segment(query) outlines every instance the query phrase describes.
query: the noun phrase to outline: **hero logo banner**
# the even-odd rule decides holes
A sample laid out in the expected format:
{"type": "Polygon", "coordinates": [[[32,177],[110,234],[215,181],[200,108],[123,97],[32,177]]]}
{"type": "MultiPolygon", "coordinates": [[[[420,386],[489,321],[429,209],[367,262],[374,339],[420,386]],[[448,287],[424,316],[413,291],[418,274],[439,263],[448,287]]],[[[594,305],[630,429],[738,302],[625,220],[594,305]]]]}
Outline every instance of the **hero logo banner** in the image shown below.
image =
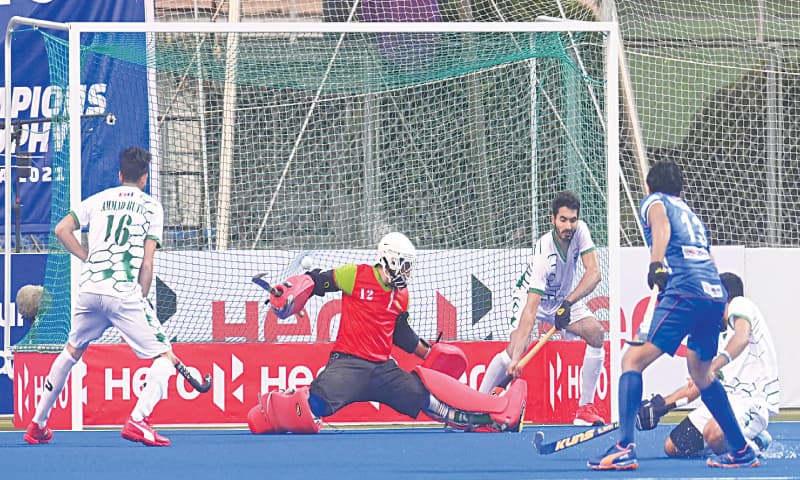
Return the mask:
{"type": "MultiPolygon", "coordinates": [[[[578,348],[557,350],[548,361],[547,369],[548,373],[548,401],[552,412],[558,412],[566,404],[575,404],[576,408],[581,394],[581,374],[583,359],[583,348],[578,348]]],[[[594,403],[604,402],[607,398],[609,391],[609,356],[606,355],[596,390],[594,403]]],[[[608,342],[604,349],[608,352],[608,342]]]]}
{"type": "Polygon", "coordinates": [[[215,362],[212,367],[213,391],[213,402],[221,411],[225,412],[225,403],[227,388],[227,383],[230,382],[232,390],[231,395],[242,404],[244,403],[244,384],[238,384],[234,385],[234,381],[238,380],[243,375],[244,369],[244,363],[235,355],[231,354],[230,359],[230,366],[227,370],[230,376],[226,376],[226,369],[215,362]]]}
{"type": "MultiPolygon", "coordinates": [[[[213,380],[212,390],[205,394],[195,392],[177,372],[169,378],[167,396],[156,407],[151,417],[154,423],[245,425],[247,413],[263,393],[276,390],[295,389],[309,384],[327,363],[331,345],[318,343],[302,344],[227,343],[223,344],[173,344],[176,355],[184,361],[189,371],[198,378],[210,372],[213,380]]],[[[137,358],[126,344],[92,345],[82,357],[86,365],[85,373],[71,380],[51,416],[51,426],[58,428],[76,428],[80,425],[94,426],[121,425],[130,414],[143,388],[150,361],[137,358]],[[81,391],[84,401],[73,403],[74,391],[81,391]]],[[[46,375],[56,354],[18,353],[14,361],[16,384],[22,389],[17,392],[15,426],[24,428],[33,416],[36,392],[43,389],[46,375]]],[[[359,402],[344,408],[325,420],[332,423],[386,423],[411,422],[409,418],[381,405],[359,402]]],[[[486,364],[496,352],[504,346],[501,342],[456,342],[473,361],[462,381],[468,381],[473,388],[477,387],[486,364]]],[[[420,363],[420,359],[396,349],[392,354],[403,369],[410,370],[420,363]]],[[[537,404],[546,404],[544,397],[546,388],[537,388],[530,401],[537,404]]],[[[525,418],[531,421],[545,421],[528,413],[525,418]]],[[[418,421],[429,421],[422,415],[418,421]]]]}
{"type": "MultiPolygon", "coordinates": [[[[14,426],[24,427],[32,420],[37,406],[44,392],[53,388],[47,377],[50,365],[57,355],[32,353],[19,355],[25,355],[25,361],[14,364],[14,395],[15,399],[14,418],[14,426]]],[[[63,389],[58,397],[48,420],[48,425],[54,429],[79,429],[83,427],[83,405],[87,403],[87,390],[83,383],[87,373],[86,364],[80,360],[72,369],[63,389]]]]}
{"type": "MultiPolygon", "coordinates": [[[[65,123],[48,121],[53,118],[66,115],[67,98],[72,94],[80,97],[82,120],[82,194],[84,198],[117,183],[117,155],[125,146],[136,145],[149,148],[150,130],[147,73],[145,68],[132,68],[108,57],[85,57],[93,66],[84,69],[80,83],[70,92],[58,84],[66,81],[51,79],[51,64],[55,58],[48,57],[48,50],[53,51],[53,45],[46,47],[42,33],[29,28],[15,29],[11,49],[11,67],[12,83],[10,115],[18,139],[11,147],[13,154],[28,154],[31,162],[31,176],[21,179],[17,193],[22,201],[21,218],[23,233],[45,233],[49,231],[51,190],[52,184],[64,178],[65,154],[61,155],[66,139],[65,123]],[[114,114],[114,122],[106,120],[105,114],[114,114]]],[[[18,16],[57,22],[142,22],[152,10],[152,0],[108,2],[100,0],[0,0],[0,25],[7,25],[11,17],[18,16]]],[[[47,30],[47,34],[66,39],[65,32],[47,30]]],[[[7,179],[15,181],[0,168],[0,184],[7,179]]],[[[5,49],[1,49],[0,56],[5,62],[5,49]]],[[[8,147],[0,142],[0,153],[8,147]]],[[[0,202],[5,193],[0,188],[0,202]]],[[[0,211],[0,223],[5,213],[0,211]]]]}
{"type": "MultiPolygon", "coordinates": [[[[145,365],[138,368],[122,367],[123,368],[108,367],[104,368],[103,379],[103,398],[107,401],[128,400],[137,399],[146,383],[146,377],[149,365],[145,365]]],[[[240,378],[244,372],[244,363],[233,353],[230,357],[230,364],[212,363],[211,367],[213,384],[211,398],[214,405],[221,411],[226,411],[226,396],[229,394],[240,403],[244,403],[244,387],[240,378]]],[[[171,391],[183,400],[193,400],[201,394],[192,389],[184,379],[176,371],[170,378],[169,389],[166,398],[170,397],[171,391]]],[[[197,378],[203,377],[201,370],[188,364],[186,369],[197,378]]]]}

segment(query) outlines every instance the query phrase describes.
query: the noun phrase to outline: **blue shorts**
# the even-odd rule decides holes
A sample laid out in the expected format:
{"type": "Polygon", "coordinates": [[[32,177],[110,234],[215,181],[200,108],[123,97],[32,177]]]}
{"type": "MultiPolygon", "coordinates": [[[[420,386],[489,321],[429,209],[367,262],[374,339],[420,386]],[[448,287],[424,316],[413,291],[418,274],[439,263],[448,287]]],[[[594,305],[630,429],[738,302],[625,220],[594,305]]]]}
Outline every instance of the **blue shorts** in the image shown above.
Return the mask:
{"type": "Polygon", "coordinates": [[[726,305],[725,299],[719,299],[667,292],[661,298],[654,312],[650,330],[648,334],[648,340],[664,352],[672,356],[676,352],[684,337],[688,335],[687,347],[695,352],[701,360],[707,361],[713,359],[717,353],[720,328],[726,305]]]}

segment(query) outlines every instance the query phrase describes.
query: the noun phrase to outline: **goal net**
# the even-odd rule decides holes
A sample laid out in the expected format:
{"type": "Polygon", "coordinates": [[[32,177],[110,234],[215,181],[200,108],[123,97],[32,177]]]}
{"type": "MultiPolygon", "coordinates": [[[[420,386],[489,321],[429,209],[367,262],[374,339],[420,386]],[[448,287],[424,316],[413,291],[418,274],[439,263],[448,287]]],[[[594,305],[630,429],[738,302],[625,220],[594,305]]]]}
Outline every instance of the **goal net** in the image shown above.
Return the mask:
{"type": "MultiPolygon", "coordinates": [[[[52,222],[57,222],[81,199],[115,184],[119,151],[130,144],[145,146],[155,155],[148,189],[165,207],[165,229],[162,248],[156,255],[153,299],[159,318],[172,339],[181,342],[314,342],[336,338],[339,305],[334,295],[309,300],[307,317],[278,320],[264,304],[265,292],[250,281],[259,272],[274,283],[302,272],[301,259],[310,257],[314,268],[329,269],[351,262],[375,262],[377,239],[392,229],[405,233],[420,250],[410,284],[412,325],[421,337],[464,340],[507,339],[514,285],[523,272],[536,239],[550,230],[550,202],[557,191],[571,189],[582,198],[581,218],[588,223],[600,252],[601,271],[612,273],[621,230],[616,158],[616,53],[608,52],[617,37],[605,23],[568,22],[515,24],[211,24],[72,24],[74,43],[58,30],[18,28],[12,40],[45,42],[50,66],[53,113],[48,138],[53,157],[52,222]]],[[[75,288],[75,262],[51,237],[45,284],[48,295],[34,326],[17,348],[40,348],[65,342],[70,323],[70,296],[75,288]]],[[[592,296],[598,318],[609,321],[608,304],[617,277],[609,273],[592,296]]],[[[100,342],[120,341],[112,328],[100,342]]]]}

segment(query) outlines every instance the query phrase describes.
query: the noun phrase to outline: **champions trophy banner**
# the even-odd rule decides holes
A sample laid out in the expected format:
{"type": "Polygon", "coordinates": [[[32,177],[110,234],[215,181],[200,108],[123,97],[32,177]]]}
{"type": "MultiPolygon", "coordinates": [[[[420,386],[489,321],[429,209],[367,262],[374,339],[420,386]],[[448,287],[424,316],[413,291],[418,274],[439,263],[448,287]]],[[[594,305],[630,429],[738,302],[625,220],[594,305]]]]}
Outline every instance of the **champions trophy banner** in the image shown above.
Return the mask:
{"type": "MultiPolygon", "coordinates": [[[[51,184],[59,176],[52,168],[53,152],[66,151],[65,136],[59,139],[49,118],[67,115],[66,91],[60,86],[51,85],[49,60],[39,33],[25,26],[17,28],[12,45],[12,67],[11,124],[19,138],[12,145],[12,163],[17,164],[17,153],[27,154],[32,161],[30,177],[19,179],[17,192],[21,202],[21,233],[26,234],[41,234],[49,232],[50,219],[51,184]]],[[[82,115],[89,116],[82,123],[84,138],[82,156],[82,198],[118,183],[118,154],[126,146],[134,145],[149,148],[149,124],[140,120],[147,117],[146,74],[144,70],[138,78],[127,73],[123,82],[113,59],[83,73],[82,84],[79,88],[82,101],[82,115]],[[114,126],[104,126],[112,133],[103,137],[100,148],[87,146],[86,132],[99,129],[108,113],[113,113],[116,121],[114,126]],[[113,111],[117,98],[125,98],[125,105],[135,105],[145,111],[134,115],[113,111]],[[140,95],[140,99],[131,99],[131,95],[140,95]],[[133,88],[131,81],[142,86],[133,88]]],[[[0,24],[5,32],[10,17],[19,16],[58,22],[98,22],[143,21],[152,16],[152,0],[107,1],[103,0],[0,0],[0,24]]],[[[15,176],[6,174],[4,167],[0,173],[0,187],[5,180],[15,181],[15,176]]],[[[66,32],[47,30],[54,35],[66,39],[66,32]]],[[[3,139],[0,143],[0,153],[7,148],[3,139]]],[[[0,226],[4,220],[5,211],[0,211],[0,226]]],[[[5,192],[0,188],[0,202],[5,192]]],[[[4,58],[5,52],[0,49],[0,58],[4,58]]]]}

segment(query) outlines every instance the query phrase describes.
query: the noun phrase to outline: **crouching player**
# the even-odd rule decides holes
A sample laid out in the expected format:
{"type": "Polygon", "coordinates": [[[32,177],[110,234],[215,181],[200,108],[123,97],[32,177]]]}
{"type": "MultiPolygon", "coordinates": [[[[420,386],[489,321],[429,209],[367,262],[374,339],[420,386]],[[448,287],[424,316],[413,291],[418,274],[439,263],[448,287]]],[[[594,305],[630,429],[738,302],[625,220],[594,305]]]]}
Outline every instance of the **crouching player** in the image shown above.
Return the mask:
{"type": "Polygon", "coordinates": [[[437,343],[432,346],[419,338],[408,323],[409,297],[407,287],[417,250],[405,235],[394,232],[383,237],[378,246],[377,264],[348,264],[329,271],[314,270],[304,274],[291,277],[271,290],[270,305],[281,319],[299,312],[311,295],[323,296],[330,292],[342,291],[342,309],[338,334],[326,367],[309,386],[290,392],[269,392],[248,412],[248,424],[252,433],[317,433],[320,428],[320,418],[328,416],[354,402],[377,401],[415,419],[421,411],[449,426],[469,431],[518,431],[522,426],[527,386],[521,378],[511,383],[505,395],[493,396],[473,390],[457,380],[467,367],[466,355],[455,346],[437,343]],[[423,364],[408,372],[398,367],[390,355],[393,344],[424,359],[423,364]]]}
{"type": "MultiPolygon", "coordinates": [[[[775,348],[767,325],[760,310],[753,301],[744,296],[743,281],[734,273],[722,273],[720,277],[728,293],[728,301],[723,322],[723,336],[719,353],[712,361],[712,369],[720,376],[729,396],[730,402],[744,436],[762,452],[767,449],[772,440],[767,429],[770,416],[779,414],[780,389],[775,348]]],[[[693,411],[671,431],[665,442],[664,449],[669,457],[694,457],[703,455],[708,449],[717,454],[727,451],[725,435],[704,404],[693,411]]],[[[637,426],[644,430],[655,428],[660,418],[654,412],[662,406],[683,397],[693,400],[699,396],[698,388],[691,381],[686,385],[664,398],[659,395],[643,402],[637,418],[637,426]]]]}

